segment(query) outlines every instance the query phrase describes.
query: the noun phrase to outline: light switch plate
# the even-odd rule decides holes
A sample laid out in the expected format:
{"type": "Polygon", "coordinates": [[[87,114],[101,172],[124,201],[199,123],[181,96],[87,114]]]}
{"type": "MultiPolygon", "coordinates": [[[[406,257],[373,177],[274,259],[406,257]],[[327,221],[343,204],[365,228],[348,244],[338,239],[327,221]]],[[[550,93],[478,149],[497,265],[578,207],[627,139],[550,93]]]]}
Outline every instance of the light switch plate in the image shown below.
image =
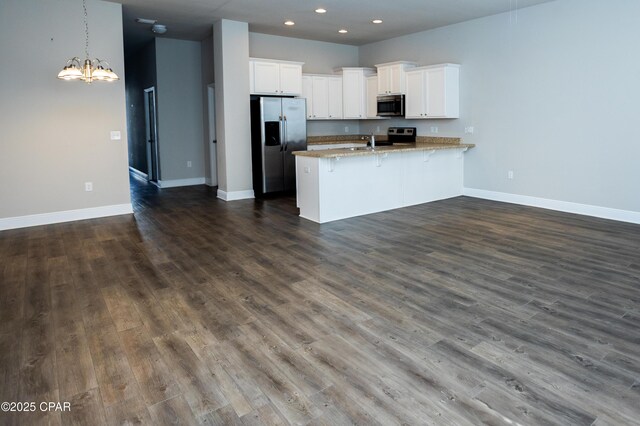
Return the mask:
{"type": "Polygon", "coordinates": [[[111,131],[110,134],[110,139],[113,140],[121,140],[121,132],[119,131],[111,131]]]}

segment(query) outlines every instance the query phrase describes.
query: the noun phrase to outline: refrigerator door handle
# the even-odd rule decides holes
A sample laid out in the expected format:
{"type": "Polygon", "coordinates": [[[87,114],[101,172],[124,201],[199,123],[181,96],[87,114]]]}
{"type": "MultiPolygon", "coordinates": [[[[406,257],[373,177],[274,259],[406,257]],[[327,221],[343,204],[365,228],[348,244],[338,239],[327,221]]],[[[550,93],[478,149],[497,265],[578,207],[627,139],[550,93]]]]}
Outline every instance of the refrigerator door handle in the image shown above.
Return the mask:
{"type": "Polygon", "coordinates": [[[283,139],[284,147],[284,151],[288,150],[287,149],[288,134],[287,123],[287,119],[285,114],[283,117],[283,134],[284,138],[283,139]]]}

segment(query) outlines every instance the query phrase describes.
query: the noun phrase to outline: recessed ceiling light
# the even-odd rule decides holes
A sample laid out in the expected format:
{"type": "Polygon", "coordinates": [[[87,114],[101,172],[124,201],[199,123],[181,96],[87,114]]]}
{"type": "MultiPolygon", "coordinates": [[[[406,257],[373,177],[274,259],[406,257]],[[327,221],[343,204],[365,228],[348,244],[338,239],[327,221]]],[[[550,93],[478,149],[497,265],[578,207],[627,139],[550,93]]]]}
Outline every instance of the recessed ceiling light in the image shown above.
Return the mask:
{"type": "Polygon", "coordinates": [[[384,21],[381,19],[375,19],[371,21],[373,22],[371,23],[376,24],[380,24],[384,21]]]}
{"type": "Polygon", "coordinates": [[[348,30],[344,29],[340,29],[338,32],[342,34],[344,34],[348,33],[348,30]]]}
{"type": "Polygon", "coordinates": [[[167,32],[167,28],[165,25],[159,24],[154,24],[151,29],[152,32],[155,33],[160,34],[164,34],[167,32]]]}
{"type": "Polygon", "coordinates": [[[284,22],[285,25],[290,26],[291,26],[295,25],[295,22],[290,20],[288,20],[284,22]]]}
{"type": "Polygon", "coordinates": [[[319,14],[323,14],[327,12],[327,10],[323,8],[319,8],[314,11],[319,14]]]}

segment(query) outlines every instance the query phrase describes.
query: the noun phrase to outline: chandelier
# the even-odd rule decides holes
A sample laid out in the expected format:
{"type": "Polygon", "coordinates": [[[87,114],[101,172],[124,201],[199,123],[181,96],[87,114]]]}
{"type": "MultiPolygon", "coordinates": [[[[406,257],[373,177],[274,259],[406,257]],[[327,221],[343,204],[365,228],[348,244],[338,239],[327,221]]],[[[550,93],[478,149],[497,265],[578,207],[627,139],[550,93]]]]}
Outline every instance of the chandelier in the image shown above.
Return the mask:
{"type": "Polygon", "coordinates": [[[74,57],[68,60],[65,66],[58,74],[58,78],[64,80],[80,80],[89,83],[96,81],[105,81],[109,82],[119,80],[118,76],[111,68],[107,61],[96,58],[92,60],[89,59],[89,34],[86,3],[86,0],[83,1],[85,32],[85,59],[82,63],[79,57],[74,57]]]}

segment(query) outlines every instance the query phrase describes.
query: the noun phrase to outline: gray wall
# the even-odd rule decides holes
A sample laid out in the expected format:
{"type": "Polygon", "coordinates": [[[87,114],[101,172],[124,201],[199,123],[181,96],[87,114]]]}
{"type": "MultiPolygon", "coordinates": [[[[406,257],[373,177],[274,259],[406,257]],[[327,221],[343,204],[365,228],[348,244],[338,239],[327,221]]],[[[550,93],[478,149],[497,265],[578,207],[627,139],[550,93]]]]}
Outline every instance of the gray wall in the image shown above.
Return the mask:
{"type": "MultiPolygon", "coordinates": [[[[360,47],[360,65],[367,66],[393,60],[414,60],[422,64],[452,62],[461,64],[461,120],[394,120],[391,124],[417,124],[420,134],[429,134],[430,126],[439,126],[440,134],[462,136],[465,126],[474,126],[476,134],[465,136],[465,140],[479,145],[465,155],[465,186],[475,188],[640,212],[640,198],[638,194],[640,145],[636,129],[638,110],[636,99],[640,89],[640,59],[635,44],[640,38],[640,1],[560,0],[520,10],[517,14],[502,14],[360,47]],[[507,170],[514,170],[514,180],[507,180],[507,170]]],[[[375,125],[362,122],[364,132],[375,125]]]]}
{"type": "MultiPolygon", "coordinates": [[[[286,60],[304,62],[303,73],[333,74],[335,68],[340,67],[358,66],[359,60],[358,47],[333,43],[269,35],[257,33],[249,33],[249,48],[251,57],[286,60]]],[[[345,134],[359,134],[361,124],[357,121],[331,121],[309,121],[307,131],[309,136],[345,134]],[[349,132],[345,131],[345,126],[349,126],[349,132]]]]}
{"type": "Polygon", "coordinates": [[[126,58],[125,62],[126,76],[127,122],[129,149],[129,165],[134,168],[144,173],[148,173],[146,129],[145,118],[145,102],[144,89],[157,85],[156,72],[155,40],[139,51],[126,58]]]}
{"type": "MultiPolygon", "coordinates": [[[[75,0],[1,0],[0,5],[0,120],[0,218],[130,203],[128,172],[124,81],[88,84],[58,80],[56,76],[69,57],[84,56],[84,33],[82,4],[75,0]],[[122,131],[122,140],[111,142],[109,133],[114,130],[122,131]],[[87,180],[93,182],[94,192],[85,192],[84,184],[87,180]]],[[[107,59],[123,80],[124,70],[121,4],[88,0],[91,55],[107,59]]]]}
{"type": "Polygon", "coordinates": [[[304,62],[303,73],[321,73],[332,74],[335,67],[352,66],[358,66],[359,59],[357,46],[344,45],[340,44],[309,40],[269,35],[257,33],[249,33],[249,53],[251,57],[286,60],[304,62]]]}
{"type": "Polygon", "coordinates": [[[203,104],[201,54],[201,42],[163,38],[156,38],[158,141],[160,152],[160,176],[163,181],[179,179],[200,178],[205,177],[203,142],[204,138],[203,117],[203,104]],[[192,161],[192,168],[187,167],[187,161],[192,161]]]}

